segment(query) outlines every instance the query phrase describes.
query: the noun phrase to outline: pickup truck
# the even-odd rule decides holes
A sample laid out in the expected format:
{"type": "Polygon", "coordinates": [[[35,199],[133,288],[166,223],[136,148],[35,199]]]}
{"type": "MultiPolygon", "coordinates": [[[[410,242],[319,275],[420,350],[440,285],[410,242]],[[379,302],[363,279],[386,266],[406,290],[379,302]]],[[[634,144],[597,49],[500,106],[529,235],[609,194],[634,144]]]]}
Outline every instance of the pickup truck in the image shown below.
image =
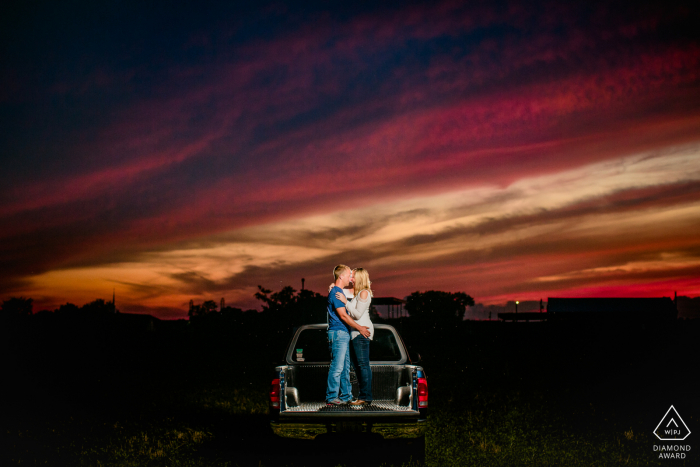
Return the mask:
{"type": "MultiPolygon", "coordinates": [[[[424,436],[428,407],[428,393],[427,378],[423,368],[412,363],[404,343],[393,326],[381,324],[374,324],[374,335],[370,345],[370,364],[372,371],[372,381],[373,403],[363,406],[327,406],[325,402],[326,385],[330,362],[326,324],[302,325],[295,332],[285,353],[284,364],[276,367],[271,384],[269,408],[271,426],[274,433],[283,437],[312,439],[321,434],[327,433],[360,432],[381,434],[385,439],[402,438],[420,438],[424,436]]],[[[357,380],[351,368],[350,378],[355,396],[359,393],[357,380]]]]}

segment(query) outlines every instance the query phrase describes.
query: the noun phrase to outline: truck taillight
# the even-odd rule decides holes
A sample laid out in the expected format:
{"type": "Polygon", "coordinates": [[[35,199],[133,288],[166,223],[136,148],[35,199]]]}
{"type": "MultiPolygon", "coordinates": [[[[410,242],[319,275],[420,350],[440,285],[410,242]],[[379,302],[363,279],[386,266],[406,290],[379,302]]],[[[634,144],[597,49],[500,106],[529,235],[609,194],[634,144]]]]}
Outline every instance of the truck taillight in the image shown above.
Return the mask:
{"type": "Polygon", "coordinates": [[[423,408],[428,407],[428,387],[426,378],[418,378],[417,381],[418,407],[423,408]]]}
{"type": "Polygon", "coordinates": [[[270,403],[271,407],[278,408],[280,407],[280,380],[281,379],[277,378],[272,380],[271,384],[270,397],[270,403]]]}

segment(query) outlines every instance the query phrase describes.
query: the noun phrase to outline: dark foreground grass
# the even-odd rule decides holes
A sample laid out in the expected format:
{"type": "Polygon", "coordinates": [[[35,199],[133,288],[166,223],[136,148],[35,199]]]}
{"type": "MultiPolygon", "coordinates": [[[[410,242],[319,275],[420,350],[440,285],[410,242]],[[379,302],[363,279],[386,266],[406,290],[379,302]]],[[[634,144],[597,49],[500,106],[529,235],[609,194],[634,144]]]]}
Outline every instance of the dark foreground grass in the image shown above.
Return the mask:
{"type": "MultiPolygon", "coordinates": [[[[0,416],[0,465],[151,466],[337,466],[365,465],[502,466],[608,466],[699,465],[692,450],[687,459],[659,460],[652,431],[671,401],[676,404],[692,431],[697,424],[697,392],[690,376],[674,379],[674,391],[664,390],[657,373],[646,369],[661,366],[672,374],[681,373],[683,361],[674,369],[664,360],[654,360],[654,349],[623,365],[610,356],[615,365],[604,365],[585,353],[565,371],[557,361],[519,357],[510,351],[528,341],[531,349],[542,336],[530,333],[515,335],[498,331],[465,332],[458,352],[429,355],[424,360],[430,383],[430,422],[424,445],[412,440],[384,440],[373,438],[325,437],[312,441],[278,439],[270,431],[267,418],[267,392],[269,377],[263,362],[246,367],[226,359],[208,359],[204,366],[197,357],[181,358],[190,351],[181,341],[178,365],[153,365],[172,349],[162,348],[137,368],[110,366],[108,371],[87,372],[84,368],[46,379],[47,366],[21,382],[16,371],[14,392],[3,399],[0,416]]],[[[678,354],[694,348],[670,348],[678,354]]]]}
{"type": "Polygon", "coordinates": [[[537,401],[527,400],[516,394],[493,396],[471,395],[476,399],[469,408],[454,411],[436,410],[431,415],[431,429],[428,435],[427,462],[432,465],[473,465],[496,466],[527,465],[550,466],[583,466],[660,465],[651,452],[650,439],[631,428],[625,429],[618,428],[597,417],[587,420],[586,428],[577,427],[555,410],[540,397],[537,401]]]}
{"type": "Polygon", "coordinates": [[[3,450],[5,461],[20,465],[68,465],[143,466],[237,465],[233,462],[215,462],[202,460],[199,450],[207,443],[226,432],[228,424],[237,424],[259,431],[267,412],[267,405],[264,393],[252,389],[215,387],[182,390],[175,388],[163,394],[161,386],[154,394],[142,389],[138,398],[130,397],[120,400],[92,400],[78,404],[52,399],[32,403],[23,411],[13,411],[12,418],[3,419],[4,442],[3,450]]]}
{"type": "MultiPolygon", "coordinates": [[[[430,417],[425,459],[410,461],[403,456],[407,443],[359,439],[370,458],[357,456],[357,446],[330,449],[317,441],[279,440],[266,427],[266,394],[256,390],[219,387],[157,394],[142,404],[110,410],[74,406],[46,408],[51,414],[13,419],[14,427],[4,426],[4,462],[14,465],[145,466],[328,465],[462,465],[507,466],[516,465],[619,466],[666,465],[652,453],[650,434],[640,432],[631,427],[618,427],[607,420],[605,412],[580,415],[576,420],[568,419],[541,395],[533,394],[527,397],[514,392],[492,395],[476,392],[463,394],[469,398],[458,403],[436,398],[430,417]]],[[[677,460],[673,465],[692,465],[689,461],[677,460]]],[[[343,444],[341,438],[329,442],[343,444]]]]}

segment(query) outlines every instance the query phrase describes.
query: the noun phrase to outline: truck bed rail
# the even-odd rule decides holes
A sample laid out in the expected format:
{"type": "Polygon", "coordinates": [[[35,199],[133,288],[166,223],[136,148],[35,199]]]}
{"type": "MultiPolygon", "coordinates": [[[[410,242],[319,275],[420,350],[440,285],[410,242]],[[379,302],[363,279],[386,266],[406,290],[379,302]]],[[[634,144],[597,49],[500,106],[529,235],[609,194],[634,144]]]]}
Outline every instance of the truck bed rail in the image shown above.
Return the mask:
{"type": "Polygon", "coordinates": [[[373,401],[372,404],[359,406],[343,405],[327,406],[325,402],[302,402],[298,407],[288,407],[285,413],[336,413],[359,412],[367,414],[386,412],[405,412],[418,413],[409,407],[398,405],[393,401],[373,401]]]}

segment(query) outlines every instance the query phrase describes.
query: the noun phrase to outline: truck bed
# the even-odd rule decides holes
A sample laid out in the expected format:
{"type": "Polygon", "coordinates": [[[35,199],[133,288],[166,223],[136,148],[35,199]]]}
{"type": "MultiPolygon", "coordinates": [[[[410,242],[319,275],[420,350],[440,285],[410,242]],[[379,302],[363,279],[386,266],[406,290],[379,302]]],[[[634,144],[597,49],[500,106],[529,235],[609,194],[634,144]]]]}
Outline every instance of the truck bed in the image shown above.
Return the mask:
{"type": "Polygon", "coordinates": [[[397,405],[394,400],[388,401],[378,401],[374,400],[371,405],[355,406],[346,405],[334,406],[327,406],[325,402],[310,402],[302,403],[296,407],[289,407],[284,413],[331,413],[329,414],[352,412],[361,413],[367,415],[377,413],[396,412],[417,413],[409,407],[397,405]]]}
{"type": "MultiPolygon", "coordinates": [[[[365,414],[387,412],[416,412],[411,410],[407,399],[402,406],[397,403],[396,396],[397,387],[410,386],[411,382],[411,370],[404,365],[371,365],[372,371],[372,394],[374,398],[371,405],[358,407],[345,405],[337,406],[326,406],[326,385],[329,365],[321,364],[314,364],[300,365],[289,365],[285,372],[285,380],[287,388],[294,388],[299,398],[287,396],[281,413],[336,413],[345,412],[352,413],[356,412],[365,414]]],[[[355,374],[351,370],[349,379],[352,384],[352,392],[356,397],[359,392],[359,388],[355,374]]]]}

